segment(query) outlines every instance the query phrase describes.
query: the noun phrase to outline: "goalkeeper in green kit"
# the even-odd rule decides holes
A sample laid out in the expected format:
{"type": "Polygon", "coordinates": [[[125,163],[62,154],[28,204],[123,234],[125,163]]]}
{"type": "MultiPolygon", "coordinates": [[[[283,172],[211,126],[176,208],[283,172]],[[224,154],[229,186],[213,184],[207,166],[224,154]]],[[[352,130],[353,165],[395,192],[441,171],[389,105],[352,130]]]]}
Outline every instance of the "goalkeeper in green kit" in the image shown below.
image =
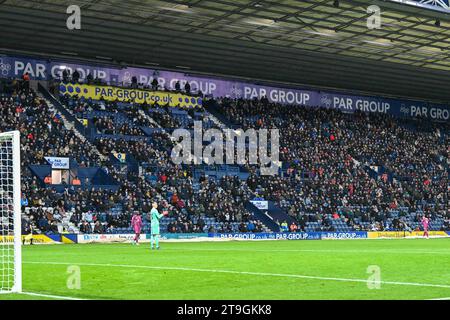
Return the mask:
{"type": "Polygon", "coordinates": [[[160,219],[164,216],[168,215],[168,211],[162,211],[164,212],[160,215],[157,209],[158,205],[155,201],[152,205],[151,214],[151,248],[153,251],[155,243],[156,245],[156,249],[159,249],[160,226],[160,219]]]}

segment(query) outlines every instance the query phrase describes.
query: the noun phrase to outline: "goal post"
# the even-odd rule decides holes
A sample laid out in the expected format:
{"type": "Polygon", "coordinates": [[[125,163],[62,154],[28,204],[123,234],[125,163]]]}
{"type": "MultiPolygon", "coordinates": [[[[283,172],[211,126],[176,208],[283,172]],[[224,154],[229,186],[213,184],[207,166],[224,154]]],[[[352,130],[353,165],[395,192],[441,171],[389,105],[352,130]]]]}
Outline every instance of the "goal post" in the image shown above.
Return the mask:
{"type": "Polygon", "coordinates": [[[21,248],[22,244],[21,235],[21,184],[20,167],[21,163],[20,156],[20,135],[19,131],[0,133],[0,293],[17,293],[22,292],[22,263],[21,248]]]}

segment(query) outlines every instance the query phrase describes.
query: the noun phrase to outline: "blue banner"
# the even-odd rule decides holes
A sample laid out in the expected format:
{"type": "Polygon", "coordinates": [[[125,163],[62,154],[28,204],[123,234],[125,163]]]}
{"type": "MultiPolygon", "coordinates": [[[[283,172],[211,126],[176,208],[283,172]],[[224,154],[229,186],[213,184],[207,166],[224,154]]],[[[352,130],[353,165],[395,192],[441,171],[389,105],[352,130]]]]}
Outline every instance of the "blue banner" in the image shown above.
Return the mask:
{"type": "Polygon", "coordinates": [[[405,118],[423,118],[435,121],[448,121],[450,117],[450,108],[446,105],[429,103],[421,101],[403,100],[371,96],[346,95],[329,91],[313,91],[300,88],[286,88],[258,85],[248,82],[237,81],[215,77],[198,76],[184,73],[131,67],[121,68],[116,68],[108,66],[90,65],[84,65],[53,60],[41,60],[23,57],[0,56],[0,78],[20,78],[24,73],[28,73],[33,80],[39,80],[62,79],[62,74],[65,69],[72,73],[77,70],[82,81],[90,74],[108,84],[129,85],[133,77],[137,78],[138,82],[150,87],[153,79],[157,80],[160,88],[174,89],[178,80],[182,89],[187,81],[191,86],[191,91],[196,92],[200,90],[203,94],[218,97],[243,98],[248,99],[267,97],[272,103],[291,104],[337,109],[351,113],[359,110],[374,113],[382,113],[405,118]]]}
{"type": "MultiPolygon", "coordinates": [[[[170,239],[189,239],[204,238],[208,237],[208,234],[206,233],[165,233],[161,234],[161,239],[165,240],[170,239]]],[[[146,235],[146,239],[150,239],[152,235],[148,234],[146,235]]]]}
{"type": "Polygon", "coordinates": [[[364,239],[368,238],[368,236],[367,232],[357,231],[353,231],[351,232],[322,232],[321,235],[321,239],[364,239]]]}
{"type": "Polygon", "coordinates": [[[44,157],[47,162],[51,165],[52,169],[70,169],[70,158],[54,157],[44,157]]]}
{"type": "Polygon", "coordinates": [[[277,233],[211,233],[207,235],[212,238],[217,238],[235,240],[310,240],[333,239],[350,239],[367,238],[367,232],[300,232],[294,233],[288,232],[282,233],[281,231],[277,233]]]}

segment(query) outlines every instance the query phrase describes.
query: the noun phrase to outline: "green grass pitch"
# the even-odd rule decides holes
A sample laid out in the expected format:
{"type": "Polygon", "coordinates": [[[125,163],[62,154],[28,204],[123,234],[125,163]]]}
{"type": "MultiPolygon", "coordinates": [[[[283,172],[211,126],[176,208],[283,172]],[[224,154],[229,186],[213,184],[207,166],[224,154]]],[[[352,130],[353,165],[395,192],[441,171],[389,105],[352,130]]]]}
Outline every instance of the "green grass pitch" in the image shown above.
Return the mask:
{"type": "MultiPolygon", "coordinates": [[[[450,297],[450,239],[440,239],[305,241],[252,241],[161,243],[161,251],[151,251],[148,244],[137,246],[126,244],[45,245],[25,246],[23,250],[23,289],[27,292],[86,299],[296,299],[441,299],[450,297]],[[79,266],[81,289],[68,289],[68,266],[79,266]],[[368,266],[379,266],[381,281],[379,289],[369,289],[367,283],[370,275],[367,271],[368,266]]],[[[45,296],[13,295],[0,295],[0,299],[51,299],[45,296]]]]}

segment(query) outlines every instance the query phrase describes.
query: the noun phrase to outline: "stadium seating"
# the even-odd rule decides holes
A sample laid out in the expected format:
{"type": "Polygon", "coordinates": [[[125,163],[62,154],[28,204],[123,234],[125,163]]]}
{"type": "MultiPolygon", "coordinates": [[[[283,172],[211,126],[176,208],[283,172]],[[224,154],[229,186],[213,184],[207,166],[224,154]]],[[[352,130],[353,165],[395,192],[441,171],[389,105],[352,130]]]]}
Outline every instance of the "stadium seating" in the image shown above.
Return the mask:
{"type": "Polygon", "coordinates": [[[80,99],[63,95],[59,105],[54,107],[34,92],[22,89],[19,82],[12,90],[0,93],[1,131],[19,129],[22,133],[23,204],[26,214],[25,220],[42,232],[62,232],[130,233],[131,213],[136,210],[144,213],[144,233],[149,230],[147,215],[152,201],[159,201],[171,212],[162,222],[163,232],[247,232],[250,224],[255,225],[254,232],[271,230],[246,206],[251,198],[260,197],[269,201],[285,220],[298,226],[298,231],[409,230],[420,229],[420,217],[425,214],[431,218],[431,230],[449,229],[448,157],[449,133],[448,124],[419,121],[413,122],[377,114],[347,114],[337,111],[274,104],[264,100],[244,100],[218,99],[210,103],[207,109],[189,110],[165,107],[80,99]],[[176,128],[192,129],[194,120],[202,120],[204,130],[216,126],[211,116],[231,128],[280,128],[280,159],[283,165],[278,176],[261,176],[256,166],[247,164],[239,166],[185,166],[173,164],[169,156],[173,145],[169,135],[176,128]],[[71,185],[59,188],[46,185],[33,166],[47,164],[44,156],[68,156],[83,168],[101,168],[117,188],[103,186],[96,183],[86,185],[81,178],[79,186],[71,185]],[[77,126],[67,125],[64,114],[74,116],[77,126]],[[127,154],[120,161],[116,154],[127,154]]]}
{"type": "Polygon", "coordinates": [[[377,114],[346,114],[339,111],[281,105],[269,103],[267,99],[255,100],[240,100],[222,99],[212,108],[220,119],[225,119],[230,127],[256,128],[282,128],[280,158],[283,163],[282,175],[275,177],[263,177],[253,173],[247,181],[248,185],[266,199],[273,200],[299,221],[307,221],[301,224],[309,230],[332,230],[345,231],[349,228],[367,230],[418,228],[417,220],[413,224],[412,219],[417,213],[431,215],[434,223],[431,227],[437,229],[442,226],[441,219],[448,216],[448,161],[449,129],[447,123],[432,123],[424,121],[408,121],[377,114]],[[404,214],[399,223],[394,217],[389,217],[391,211],[402,206],[404,214]],[[346,222],[328,221],[333,213],[338,213],[338,219],[344,218],[346,222]],[[358,225],[355,218],[362,215],[367,215],[366,221],[358,225]]]}

